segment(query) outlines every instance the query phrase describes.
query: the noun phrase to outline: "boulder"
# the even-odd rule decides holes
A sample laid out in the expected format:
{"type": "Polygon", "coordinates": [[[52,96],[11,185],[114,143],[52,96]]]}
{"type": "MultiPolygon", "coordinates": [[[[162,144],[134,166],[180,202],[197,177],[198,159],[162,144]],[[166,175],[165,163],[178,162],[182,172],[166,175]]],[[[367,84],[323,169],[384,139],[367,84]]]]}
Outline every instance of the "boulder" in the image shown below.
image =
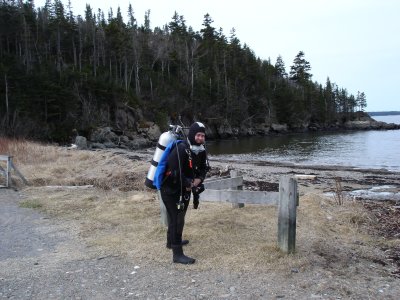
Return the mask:
{"type": "Polygon", "coordinates": [[[108,143],[112,142],[113,143],[117,143],[119,142],[119,138],[117,134],[113,132],[111,128],[109,127],[105,127],[103,128],[99,128],[97,129],[93,132],[92,133],[89,140],[95,143],[108,143]]]}
{"type": "Polygon", "coordinates": [[[256,124],[253,129],[255,134],[262,135],[268,135],[269,131],[270,131],[270,127],[265,123],[260,123],[262,124],[256,124]]]}
{"type": "Polygon", "coordinates": [[[288,130],[287,124],[278,124],[274,123],[270,125],[271,129],[272,130],[279,133],[287,132],[288,130]]]}
{"type": "Polygon", "coordinates": [[[152,122],[144,122],[141,126],[138,131],[140,133],[151,141],[157,142],[161,134],[161,131],[158,125],[152,122]]]}
{"type": "Polygon", "coordinates": [[[80,136],[76,136],[75,141],[75,145],[76,145],[78,149],[87,149],[88,147],[87,141],[86,137],[80,136]]]}
{"type": "Polygon", "coordinates": [[[137,136],[137,137],[130,141],[129,142],[127,145],[129,148],[134,150],[151,146],[152,143],[149,140],[139,136],[137,136]]]}
{"type": "Polygon", "coordinates": [[[240,128],[240,135],[243,136],[253,136],[257,134],[255,133],[254,128],[245,126],[242,125],[240,128]]]}
{"type": "Polygon", "coordinates": [[[104,144],[100,143],[91,143],[90,147],[92,148],[90,149],[105,149],[106,147],[104,144]]]}
{"type": "Polygon", "coordinates": [[[344,123],[344,127],[347,129],[358,130],[363,130],[370,129],[371,127],[371,121],[348,121],[344,123]]]}
{"type": "Polygon", "coordinates": [[[120,108],[116,110],[115,115],[115,120],[116,124],[115,124],[117,128],[126,129],[135,129],[136,127],[136,120],[134,114],[134,112],[130,110],[120,108]]]}

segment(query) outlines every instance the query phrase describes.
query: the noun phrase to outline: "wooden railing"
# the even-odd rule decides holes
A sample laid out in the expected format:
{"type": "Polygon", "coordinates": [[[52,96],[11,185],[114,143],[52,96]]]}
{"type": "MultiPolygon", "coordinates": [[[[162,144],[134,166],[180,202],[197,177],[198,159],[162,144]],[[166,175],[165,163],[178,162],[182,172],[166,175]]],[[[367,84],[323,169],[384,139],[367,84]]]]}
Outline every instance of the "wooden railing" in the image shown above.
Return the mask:
{"type": "Polygon", "coordinates": [[[295,253],[296,231],[296,217],[298,202],[297,181],[294,177],[284,176],[280,178],[279,187],[279,192],[235,190],[243,185],[243,177],[231,172],[231,178],[216,180],[205,181],[204,184],[206,189],[201,195],[201,201],[223,202],[232,203],[234,207],[242,207],[246,204],[257,204],[278,206],[278,247],[285,253],[295,253]]]}
{"type": "MultiPolygon", "coordinates": [[[[200,194],[200,200],[206,202],[219,202],[232,203],[232,207],[237,208],[244,207],[245,204],[257,204],[278,206],[278,246],[284,253],[294,253],[296,241],[296,216],[298,203],[297,179],[294,177],[284,176],[280,178],[279,187],[279,192],[251,191],[241,190],[243,183],[243,176],[237,176],[237,172],[231,171],[231,177],[227,178],[206,180],[204,183],[205,187],[205,191],[200,194]]],[[[158,192],[161,208],[161,220],[162,224],[167,225],[167,214],[159,193],[158,192]]]]}

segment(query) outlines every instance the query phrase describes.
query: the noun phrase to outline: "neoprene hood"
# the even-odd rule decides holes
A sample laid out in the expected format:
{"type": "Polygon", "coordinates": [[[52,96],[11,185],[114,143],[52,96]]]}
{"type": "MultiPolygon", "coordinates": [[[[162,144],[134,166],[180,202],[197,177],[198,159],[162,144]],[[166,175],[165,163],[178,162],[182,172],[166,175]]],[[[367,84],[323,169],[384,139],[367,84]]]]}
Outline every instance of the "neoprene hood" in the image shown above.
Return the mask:
{"type": "Polygon", "coordinates": [[[203,123],[199,122],[196,122],[191,125],[189,130],[188,139],[191,145],[198,145],[196,146],[202,145],[195,142],[195,135],[200,132],[205,133],[205,127],[203,123]]]}

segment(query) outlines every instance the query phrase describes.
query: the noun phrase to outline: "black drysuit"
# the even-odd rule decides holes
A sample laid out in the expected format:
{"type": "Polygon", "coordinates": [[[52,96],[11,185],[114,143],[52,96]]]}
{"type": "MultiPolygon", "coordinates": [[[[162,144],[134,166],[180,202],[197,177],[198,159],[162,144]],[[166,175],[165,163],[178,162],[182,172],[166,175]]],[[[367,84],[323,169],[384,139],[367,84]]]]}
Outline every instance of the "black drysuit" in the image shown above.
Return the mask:
{"type": "Polygon", "coordinates": [[[182,236],[185,219],[185,215],[189,204],[191,191],[186,191],[186,188],[190,188],[192,183],[195,178],[199,178],[203,182],[205,178],[207,170],[206,154],[205,150],[196,154],[190,151],[189,143],[185,141],[180,143],[177,143],[168,156],[166,176],[161,188],[161,196],[166,208],[168,215],[167,245],[178,246],[182,244],[182,236]],[[183,208],[179,210],[177,205],[182,196],[183,200],[183,208]]]}

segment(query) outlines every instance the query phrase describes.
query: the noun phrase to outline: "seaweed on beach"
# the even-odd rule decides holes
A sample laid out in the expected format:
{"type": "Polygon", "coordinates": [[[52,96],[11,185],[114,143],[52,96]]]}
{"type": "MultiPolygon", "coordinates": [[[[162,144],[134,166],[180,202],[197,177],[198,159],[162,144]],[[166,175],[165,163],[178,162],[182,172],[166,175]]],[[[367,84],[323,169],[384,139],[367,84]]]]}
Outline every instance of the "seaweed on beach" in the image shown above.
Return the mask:
{"type": "MultiPolygon", "coordinates": [[[[376,202],[378,201],[370,201],[366,202],[363,202],[363,206],[373,213],[376,218],[376,225],[374,229],[376,234],[380,235],[387,239],[396,239],[400,238],[400,206],[394,201],[376,202]]],[[[386,247],[381,250],[385,251],[387,259],[395,266],[395,270],[391,272],[392,275],[400,279],[400,247],[386,247]]]]}
{"type": "Polygon", "coordinates": [[[248,190],[259,191],[263,191],[278,192],[279,190],[279,183],[274,183],[262,181],[248,181],[244,180],[243,183],[244,187],[248,190]]]}
{"type": "Polygon", "coordinates": [[[396,205],[396,201],[387,201],[383,202],[373,201],[366,201],[368,202],[363,202],[363,206],[373,213],[377,220],[376,227],[377,233],[382,236],[389,239],[400,238],[400,206],[396,205]]]}

